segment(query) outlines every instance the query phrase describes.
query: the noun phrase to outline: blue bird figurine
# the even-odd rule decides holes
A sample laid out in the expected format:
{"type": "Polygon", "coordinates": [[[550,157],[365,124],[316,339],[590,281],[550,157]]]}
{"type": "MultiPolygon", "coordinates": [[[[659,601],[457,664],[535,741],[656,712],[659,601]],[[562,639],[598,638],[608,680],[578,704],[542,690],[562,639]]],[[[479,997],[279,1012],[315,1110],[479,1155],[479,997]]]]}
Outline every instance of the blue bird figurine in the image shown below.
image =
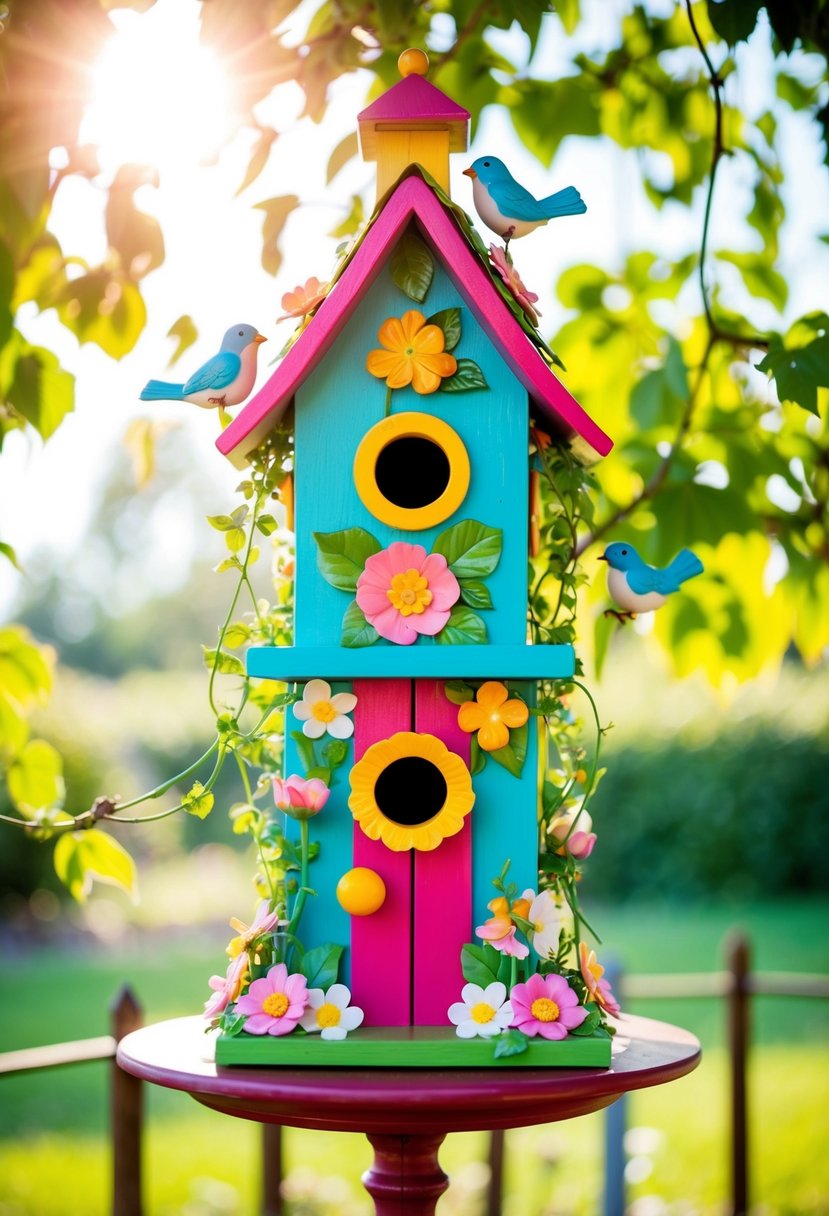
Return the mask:
{"type": "Polygon", "coordinates": [[[702,573],[704,568],[699,558],[690,550],[684,549],[663,569],[647,565],[630,543],[621,541],[610,544],[599,559],[608,562],[607,586],[610,596],[622,611],[608,610],[607,615],[614,615],[621,621],[635,618],[637,613],[648,612],[660,608],[671,594],[677,591],[683,582],[702,573]]]}
{"type": "Polygon", "coordinates": [[[538,200],[514,179],[502,161],[494,156],[486,155],[478,158],[463,172],[473,180],[473,203],[478,215],[485,225],[502,238],[507,246],[510,240],[521,237],[559,216],[583,214],[587,208],[576,188],[569,186],[549,196],[538,200]]]}
{"type": "Polygon", "coordinates": [[[228,329],[223,338],[219,353],[211,358],[182,384],[150,380],[140,394],[140,400],[161,400],[186,401],[205,408],[233,406],[242,403],[251,391],[256,380],[258,346],[267,340],[252,325],[238,324],[228,329]]]}

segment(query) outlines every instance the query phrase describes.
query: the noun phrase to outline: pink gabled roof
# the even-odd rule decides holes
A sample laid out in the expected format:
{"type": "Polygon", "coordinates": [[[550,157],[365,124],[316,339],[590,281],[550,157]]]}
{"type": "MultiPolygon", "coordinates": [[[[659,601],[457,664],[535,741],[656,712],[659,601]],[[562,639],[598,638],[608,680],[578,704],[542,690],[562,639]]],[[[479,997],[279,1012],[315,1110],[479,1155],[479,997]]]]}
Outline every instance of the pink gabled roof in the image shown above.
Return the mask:
{"type": "Polygon", "coordinates": [[[417,221],[423,237],[439,257],[460,296],[543,415],[558,432],[581,437],[598,455],[607,455],[613,443],[553,373],[500,296],[491,278],[450,215],[420,176],[408,176],[401,181],[368,231],[343,275],[265,385],[238,414],[217,440],[217,448],[242,468],[247,454],[261,443],[293,399],[298,388],[329,350],[379,273],[410,222],[417,221]]]}
{"type": "Polygon", "coordinates": [[[436,122],[445,123],[469,121],[470,113],[420,75],[412,74],[405,77],[386,91],[358,115],[358,123],[373,122],[436,122]]]}

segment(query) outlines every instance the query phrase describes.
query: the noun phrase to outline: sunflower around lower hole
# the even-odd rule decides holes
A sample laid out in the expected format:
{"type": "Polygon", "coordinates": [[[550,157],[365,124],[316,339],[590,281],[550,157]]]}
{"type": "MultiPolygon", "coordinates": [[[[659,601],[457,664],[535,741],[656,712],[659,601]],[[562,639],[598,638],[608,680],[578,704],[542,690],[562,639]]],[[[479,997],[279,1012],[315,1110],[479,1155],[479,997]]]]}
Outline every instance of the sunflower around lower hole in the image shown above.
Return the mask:
{"type": "Polygon", "coordinates": [[[372,745],[351,769],[349,807],[355,820],[370,839],[379,840],[394,852],[410,850],[432,851],[444,840],[460,832],[475,800],[469,770],[460,757],[449,751],[441,740],[429,734],[401,732],[372,745]]]}

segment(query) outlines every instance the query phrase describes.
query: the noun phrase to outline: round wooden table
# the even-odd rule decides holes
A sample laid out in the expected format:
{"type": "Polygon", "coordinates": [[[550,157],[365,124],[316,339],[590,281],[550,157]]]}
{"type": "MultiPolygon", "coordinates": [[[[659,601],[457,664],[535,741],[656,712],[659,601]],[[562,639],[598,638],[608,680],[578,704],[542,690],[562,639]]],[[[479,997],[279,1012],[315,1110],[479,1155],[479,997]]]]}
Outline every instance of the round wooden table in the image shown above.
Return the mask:
{"type": "Polygon", "coordinates": [[[501,1066],[486,1070],[372,1069],[216,1068],[211,1058],[211,1043],[200,1017],[174,1019],[140,1029],[121,1039],[116,1059],[124,1070],[148,1082],[187,1092],[199,1102],[222,1113],[257,1121],[305,1128],[366,1133],[374,1151],[374,1162],[362,1179],[380,1216],[433,1216],[437,1200],[449,1183],[438,1162],[438,1149],[448,1132],[502,1129],[553,1122],[587,1114],[607,1106],[625,1092],[669,1082],[694,1070],[700,1059],[700,1043],[687,1031],[649,1019],[621,1016],[610,1069],[511,1069],[501,1066]]]}

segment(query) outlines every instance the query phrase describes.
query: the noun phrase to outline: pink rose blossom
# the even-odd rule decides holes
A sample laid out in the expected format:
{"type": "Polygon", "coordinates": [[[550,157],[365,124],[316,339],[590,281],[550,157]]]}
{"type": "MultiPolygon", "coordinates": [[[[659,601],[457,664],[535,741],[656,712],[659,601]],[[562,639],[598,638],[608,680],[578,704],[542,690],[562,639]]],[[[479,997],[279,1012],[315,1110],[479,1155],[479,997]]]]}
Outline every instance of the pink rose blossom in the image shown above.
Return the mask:
{"type": "Polygon", "coordinates": [[[249,959],[247,954],[243,952],[237,955],[230,963],[225,977],[213,976],[208,980],[209,987],[213,990],[213,994],[205,1003],[204,1017],[209,1020],[222,1013],[230,1003],[238,998],[247,975],[249,967],[249,959]]]}
{"type": "Polygon", "coordinates": [[[542,975],[534,974],[524,983],[516,984],[509,995],[514,1015],[511,1025],[530,1037],[538,1035],[550,1040],[560,1040],[565,1038],[569,1031],[579,1026],[588,1015],[586,1009],[579,1004],[578,997],[562,976],[555,974],[542,975]]]}
{"type": "Polygon", "coordinates": [[[306,779],[295,774],[284,780],[278,777],[273,778],[272,783],[274,798],[276,807],[291,817],[299,820],[308,819],[316,815],[323,808],[330,794],[328,786],[319,778],[306,779]]]}
{"type": "Polygon", "coordinates": [[[299,974],[289,975],[285,963],[280,963],[270,969],[265,977],[255,980],[250,986],[247,993],[240,998],[236,1006],[237,1012],[246,1016],[244,1031],[256,1035],[267,1034],[278,1036],[290,1033],[301,1019],[308,1003],[308,994],[306,978],[299,974]]]}
{"type": "Polygon", "coordinates": [[[533,325],[537,327],[540,314],[534,307],[539,297],[527,289],[520,277],[506,251],[499,246],[491,245],[489,250],[490,261],[506,286],[518,302],[533,325]]]}
{"type": "Polygon", "coordinates": [[[460,597],[460,586],[442,554],[427,554],[423,546],[406,542],[394,542],[386,549],[369,557],[357,582],[356,601],[368,621],[383,638],[402,645],[411,645],[420,634],[434,636],[442,630],[448,621],[451,609],[460,597]]]}

